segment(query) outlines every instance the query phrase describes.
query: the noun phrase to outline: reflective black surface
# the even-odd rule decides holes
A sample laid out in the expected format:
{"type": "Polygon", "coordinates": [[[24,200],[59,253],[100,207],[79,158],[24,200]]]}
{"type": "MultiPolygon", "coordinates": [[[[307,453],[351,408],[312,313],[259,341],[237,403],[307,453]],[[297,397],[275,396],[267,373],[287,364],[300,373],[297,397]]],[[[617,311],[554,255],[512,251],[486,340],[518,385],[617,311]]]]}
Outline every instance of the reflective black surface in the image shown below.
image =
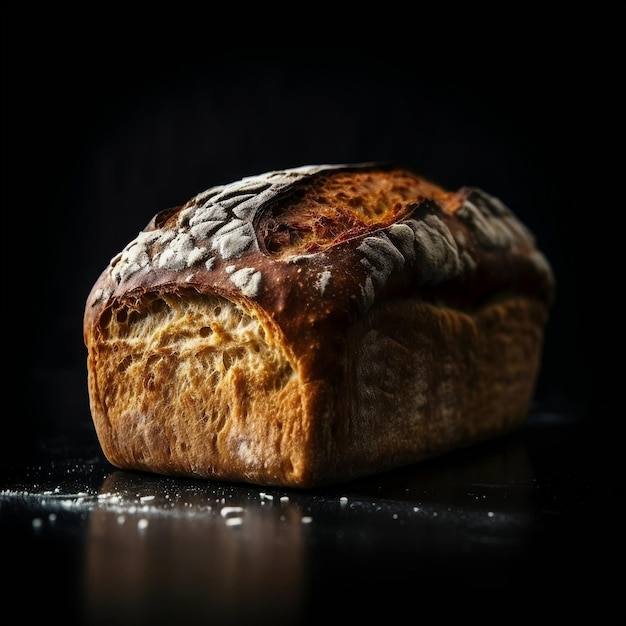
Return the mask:
{"type": "Polygon", "coordinates": [[[619,600],[622,539],[618,514],[623,493],[622,481],[609,472],[614,460],[601,459],[586,428],[563,414],[533,413],[522,429],[512,435],[408,468],[322,490],[300,491],[172,478],[117,470],[105,461],[90,428],[79,429],[40,441],[28,463],[10,468],[0,490],[0,524],[2,540],[5,598],[26,597],[19,605],[26,615],[80,624],[174,624],[192,620],[210,624],[308,624],[330,619],[353,620],[402,618],[416,624],[424,616],[483,618],[491,621],[521,622],[534,614],[546,618],[611,616],[619,600]]]}

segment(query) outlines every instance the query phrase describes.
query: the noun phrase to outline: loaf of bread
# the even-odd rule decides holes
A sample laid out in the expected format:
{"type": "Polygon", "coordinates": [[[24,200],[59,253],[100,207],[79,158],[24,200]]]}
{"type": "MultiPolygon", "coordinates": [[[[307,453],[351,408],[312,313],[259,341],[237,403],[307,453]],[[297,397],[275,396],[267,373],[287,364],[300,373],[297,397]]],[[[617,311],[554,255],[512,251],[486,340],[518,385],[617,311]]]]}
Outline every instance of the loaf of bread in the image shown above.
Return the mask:
{"type": "Polygon", "coordinates": [[[86,302],[84,323],[90,407],[98,439],[108,462],[123,469],[272,486],[311,488],[352,480],[413,463],[510,432],[522,424],[531,407],[541,363],[545,331],[554,296],[554,274],[528,228],[497,199],[474,187],[451,191],[401,166],[366,163],[307,166],[253,176],[200,193],[183,205],[162,211],[114,258],[96,281],[86,302]]]}

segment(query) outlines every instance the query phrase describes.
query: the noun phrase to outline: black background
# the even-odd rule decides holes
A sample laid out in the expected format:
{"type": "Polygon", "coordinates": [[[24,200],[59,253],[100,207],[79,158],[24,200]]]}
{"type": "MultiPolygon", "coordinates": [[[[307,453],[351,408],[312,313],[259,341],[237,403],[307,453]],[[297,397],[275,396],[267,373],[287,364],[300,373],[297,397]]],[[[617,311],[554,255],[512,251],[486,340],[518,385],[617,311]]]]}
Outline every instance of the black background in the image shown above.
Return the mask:
{"type": "Polygon", "coordinates": [[[623,146],[617,134],[620,118],[619,3],[533,2],[230,3],[5,2],[2,9],[2,300],[5,347],[3,459],[19,459],[34,438],[71,426],[90,423],[86,383],[86,353],[82,338],[82,313],[89,290],[108,262],[159,210],[182,203],[206,188],[269,170],[316,163],[394,161],[418,171],[451,189],[472,184],[500,198],[533,230],[557,277],[557,295],[546,337],[543,368],[537,385],[536,404],[541,410],[567,413],[587,422],[610,443],[618,424],[601,383],[606,378],[602,364],[614,359],[620,338],[619,284],[608,279],[619,250],[609,244],[621,212],[623,175],[615,176],[623,146]]]}

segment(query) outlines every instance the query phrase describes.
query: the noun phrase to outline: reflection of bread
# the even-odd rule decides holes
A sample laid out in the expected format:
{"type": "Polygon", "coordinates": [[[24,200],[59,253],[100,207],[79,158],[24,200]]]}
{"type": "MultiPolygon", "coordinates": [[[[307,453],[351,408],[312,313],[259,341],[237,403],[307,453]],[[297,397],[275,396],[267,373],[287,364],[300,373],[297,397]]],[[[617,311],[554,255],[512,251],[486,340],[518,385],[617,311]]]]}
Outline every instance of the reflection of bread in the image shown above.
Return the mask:
{"type": "Polygon", "coordinates": [[[303,511],[296,502],[272,505],[254,493],[248,497],[241,491],[227,490],[227,505],[221,505],[223,490],[204,489],[191,482],[168,483],[118,471],[110,474],[101,486],[96,508],[90,512],[85,554],[85,577],[87,620],[81,623],[96,625],[134,626],[191,623],[218,625],[265,624],[297,624],[303,602],[307,567],[303,511]],[[232,528],[227,522],[239,518],[242,527],[232,528]],[[140,521],[149,524],[143,530],[140,521]]]}
{"type": "Polygon", "coordinates": [[[99,441],[108,460],[119,468],[274,485],[312,487],[359,477],[401,466],[510,431],[525,419],[532,399],[553,292],[552,271],[528,230],[496,199],[472,187],[450,192],[402,168],[367,165],[312,166],[254,176],[201,193],[182,206],[157,214],[146,228],[117,255],[96,282],[87,301],[84,320],[91,409],[99,441]]]}

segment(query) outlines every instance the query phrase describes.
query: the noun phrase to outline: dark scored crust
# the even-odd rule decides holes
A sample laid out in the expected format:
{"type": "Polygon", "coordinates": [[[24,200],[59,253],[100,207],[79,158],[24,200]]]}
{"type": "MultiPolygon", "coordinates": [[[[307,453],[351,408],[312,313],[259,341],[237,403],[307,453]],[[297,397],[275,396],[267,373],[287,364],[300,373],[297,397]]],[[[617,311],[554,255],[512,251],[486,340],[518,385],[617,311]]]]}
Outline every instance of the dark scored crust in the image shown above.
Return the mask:
{"type": "Polygon", "coordinates": [[[205,191],[181,206],[158,213],[143,231],[116,256],[95,283],[87,301],[84,320],[92,416],[106,456],[117,466],[165,473],[305,487],[345,480],[403,465],[505,432],[521,423],[528,410],[540,364],[543,334],[554,292],[553,274],[531,233],[502,202],[473,187],[449,192],[407,169],[373,164],[312,166],[266,173],[205,191]]]}

